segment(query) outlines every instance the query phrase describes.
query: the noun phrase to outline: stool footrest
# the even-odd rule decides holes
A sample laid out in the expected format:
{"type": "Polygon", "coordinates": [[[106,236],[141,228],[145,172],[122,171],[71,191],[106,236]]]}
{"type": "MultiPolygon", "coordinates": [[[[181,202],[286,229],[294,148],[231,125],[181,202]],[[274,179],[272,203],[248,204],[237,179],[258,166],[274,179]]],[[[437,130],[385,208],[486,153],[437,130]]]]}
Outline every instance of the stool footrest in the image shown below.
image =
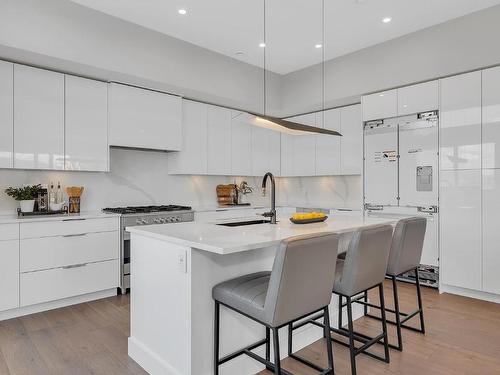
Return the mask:
{"type": "Polygon", "coordinates": [[[223,358],[219,359],[218,364],[222,364],[239,356],[243,354],[249,354],[246,352],[248,352],[260,346],[265,345],[267,341],[266,339],[263,339],[259,341],[241,349],[234,352],[223,357],[223,358]]]}

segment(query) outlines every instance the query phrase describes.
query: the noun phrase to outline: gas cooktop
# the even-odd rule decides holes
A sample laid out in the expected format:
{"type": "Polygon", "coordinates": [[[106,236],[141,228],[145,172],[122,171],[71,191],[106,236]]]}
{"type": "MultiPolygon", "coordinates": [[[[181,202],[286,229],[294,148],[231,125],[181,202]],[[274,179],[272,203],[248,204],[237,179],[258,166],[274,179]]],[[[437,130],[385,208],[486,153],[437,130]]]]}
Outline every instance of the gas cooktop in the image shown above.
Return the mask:
{"type": "Polygon", "coordinates": [[[191,207],[187,206],[173,205],[160,205],[156,206],[137,206],[121,207],[105,208],[101,211],[111,213],[116,213],[124,215],[131,214],[142,214],[163,212],[184,211],[190,211],[191,207]]]}

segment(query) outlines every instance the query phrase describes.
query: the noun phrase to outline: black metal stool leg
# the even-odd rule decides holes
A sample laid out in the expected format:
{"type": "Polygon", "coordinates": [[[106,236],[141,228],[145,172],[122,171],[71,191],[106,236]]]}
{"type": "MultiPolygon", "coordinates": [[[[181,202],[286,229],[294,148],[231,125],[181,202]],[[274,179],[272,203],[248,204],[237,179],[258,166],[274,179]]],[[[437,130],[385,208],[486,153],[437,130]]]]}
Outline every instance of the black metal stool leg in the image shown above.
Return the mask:
{"type": "Polygon", "coordinates": [[[293,323],[289,323],[288,326],[288,356],[290,356],[293,352],[293,343],[292,339],[293,323]]]}
{"type": "Polygon", "coordinates": [[[334,374],[335,373],[334,369],[333,354],[333,346],[330,333],[330,322],[329,309],[327,306],[324,311],[324,334],[326,341],[327,348],[328,362],[328,366],[329,370],[331,370],[330,374],[334,374]]]}
{"type": "Polygon", "coordinates": [[[270,361],[270,328],[266,327],[266,340],[265,353],[265,357],[267,361],[270,361]]]}
{"type": "Polygon", "coordinates": [[[273,328],[273,336],[274,354],[275,370],[275,374],[281,375],[280,349],[279,348],[279,339],[278,328],[273,328]]]}
{"type": "MultiPolygon", "coordinates": [[[[364,302],[367,303],[368,303],[368,291],[365,291],[364,294],[364,302]]],[[[365,303],[364,308],[364,315],[365,317],[368,313],[368,307],[365,303]]]]}
{"type": "Polygon", "coordinates": [[[400,312],[398,295],[397,284],[396,276],[392,276],[393,295],[394,301],[395,313],[396,325],[397,335],[398,345],[393,347],[399,351],[403,351],[402,330],[401,317],[400,312]]]}
{"type": "Polygon", "coordinates": [[[417,290],[418,304],[420,319],[421,332],[425,335],[425,329],[424,316],[422,299],[421,292],[420,280],[418,270],[418,266],[415,270],[416,276],[416,286],[417,290]]]}
{"type": "Polygon", "coordinates": [[[381,311],[382,327],[384,335],[384,343],[385,359],[386,363],[390,363],[390,357],[389,350],[388,337],[387,324],[386,317],[385,304],[384,291],[383,284],[382,282],[379,286],[379,291],[380,303],[381,311]]]}
{"type": "Polygon", "coordinates": [[[352,375],[356,375],[357,374],[356,365],[356,349],[354,343],[354,330],[353,323],[352,304],[351,297],[346,297],[347,301],[348,326],[349,343],[350,353],[351,371],[352,375]]]}
{"type": "Polygon", "coordinates": [[[342,314],[343,309],[342,306],[342,297],[343,296],[339,295],[338,300],[338,329],[341,329],[343,325],[342,314]]]}
{"type": "Polygon", "coordinates": [[[218,375],[219,373],[219,341],[220,309],[220,304],[217,302],[215,302],[214,326],[214,375],[218,375]]]}

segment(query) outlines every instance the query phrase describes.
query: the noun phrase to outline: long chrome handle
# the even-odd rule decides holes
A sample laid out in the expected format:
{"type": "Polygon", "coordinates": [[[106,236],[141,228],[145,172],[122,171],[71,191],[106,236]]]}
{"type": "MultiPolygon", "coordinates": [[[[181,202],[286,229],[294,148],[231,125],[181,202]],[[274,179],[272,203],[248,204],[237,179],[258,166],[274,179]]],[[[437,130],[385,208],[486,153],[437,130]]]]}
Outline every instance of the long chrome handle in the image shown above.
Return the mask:
{"type": "Polygon", "coordinates": [[[79,234],[74,234],[62,235],[62,237],[78,237],[87,235],[87,233],[81,233],[79,234]]]}
{"type": "Polygon", "coordinates": [[[69,219],[65,219],[61,220],[64,222],[71,221],[82,221],[87,219],[84,218],[67,218],[69,219]]]}
{"type": "Polygon", "coordinates": [[[84,263],[80,264],[78,264],[66,266],[61,267],[64,269],[70,269],[83,267],[87,265],[89,263],[84,263]]]}

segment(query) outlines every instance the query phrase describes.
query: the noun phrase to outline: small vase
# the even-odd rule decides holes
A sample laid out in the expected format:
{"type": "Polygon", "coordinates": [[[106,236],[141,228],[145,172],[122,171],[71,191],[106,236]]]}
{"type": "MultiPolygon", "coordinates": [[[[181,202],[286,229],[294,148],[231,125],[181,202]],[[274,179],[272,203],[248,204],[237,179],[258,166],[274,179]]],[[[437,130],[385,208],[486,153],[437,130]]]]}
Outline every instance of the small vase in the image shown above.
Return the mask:
{"type": "Polygon", "coordinates": [[[21,200],[20,203],[21,212],[25,213],[29,212],[33,212],[35,200],[21,200]]]}

